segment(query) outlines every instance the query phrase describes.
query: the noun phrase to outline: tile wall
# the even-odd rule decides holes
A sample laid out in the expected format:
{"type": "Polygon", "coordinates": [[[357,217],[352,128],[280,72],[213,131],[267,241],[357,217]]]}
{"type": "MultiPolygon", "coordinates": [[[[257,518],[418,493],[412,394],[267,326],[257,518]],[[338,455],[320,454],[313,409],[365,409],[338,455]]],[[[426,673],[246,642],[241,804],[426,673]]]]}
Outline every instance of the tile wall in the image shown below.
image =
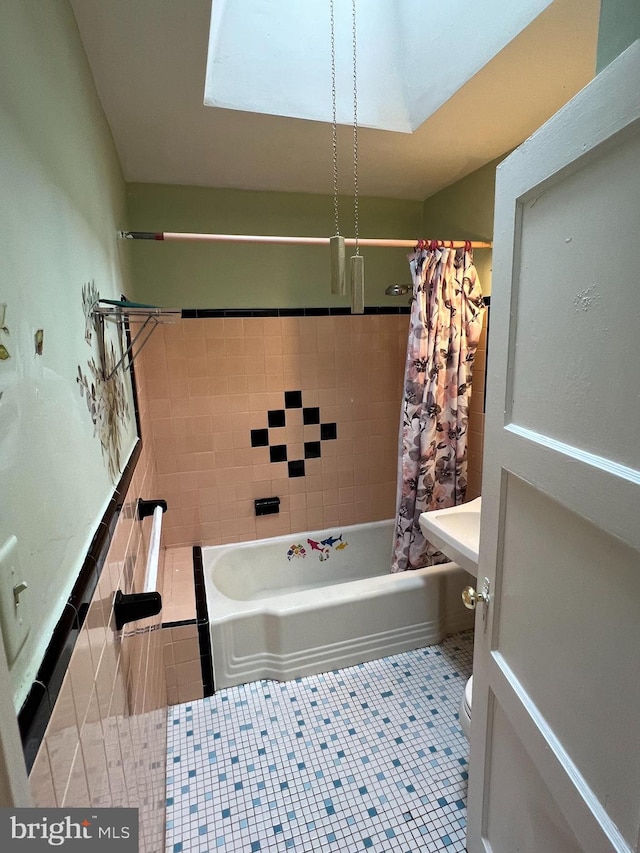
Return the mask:
{"type": "Polygon", "coordinates": [[[170,706],[203,698],[203,683],[195,597],[192,547],[174,547],[166,549],[164,558],[162,643],[167,689],[167,701],[170,706]]]}
{"type": "Polygon", "coordinates": [[[395,509],[398,422],[408,323],[406,315],[388,315],[186,319],[159,327],[142,354],[145,365],[151,431],[156,457],[159,496],[168,500],[164,531],[166,545],[219,544],[392,517],[395,509]],[[275,496],[280,497],[280,514],[255,517],[254,499],[275,496]]]}
{"type": "MultiPolygon", "coordinates": [[[[146,567],[146,545],[150,531],[151,518],[141,522],[134,517],[137,497],[156,498],[155,471],[151,441],[143,446],[97,587],[30,776],[34,803],[39,806],[127,806],[139,808],[141,851],[156,851],[164,848],[165,814],[166,712],[167,702],[160,627],[161,614],[148,620],[129,623],[120,633],[115,627],[112,602],[116,591],[141,591],[146,567]]],[[[143,435],[148,428],[143,371],[137,371],[143,435]]]]}
{"type": "MultiPolygon", "coordinates": [[[[165,545],[219,544],[388,518],[395,512],[398,424],[409,315],[366,315],[358,316],[187,319],[158,328],[141,356],[145,364],[151,434],[156,456],[158,493],[168,501],[163,533],[165,545]],[[280,514],[255,517],[254,499],[275,496],[280,497],[280,514]]],[[[469,432],[469,499],[480,495],[484,425],[484,391],[487,331],[483,332],[476,360],[469,432]]]]}

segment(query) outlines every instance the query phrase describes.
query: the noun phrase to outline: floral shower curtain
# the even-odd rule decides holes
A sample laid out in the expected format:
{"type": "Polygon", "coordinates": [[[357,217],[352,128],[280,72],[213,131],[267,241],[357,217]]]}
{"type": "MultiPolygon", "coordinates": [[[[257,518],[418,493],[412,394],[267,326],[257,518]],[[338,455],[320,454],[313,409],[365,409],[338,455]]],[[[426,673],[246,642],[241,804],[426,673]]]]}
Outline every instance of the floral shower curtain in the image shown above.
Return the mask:
{"type": "Polygon", "coordinates": [[[448,559],[423,537],[419,524],[419,516],[424,511],[456,505],[464,501],[466,492],[467,449],[467,431],[473,364],[482,326],[484,302],[470,247],[454,249],[420,243],[409,260],[413,279],[413,296],[407,353],[399,446],[398,501],[392,572],[404,571],[444,562],[448,559]]]}

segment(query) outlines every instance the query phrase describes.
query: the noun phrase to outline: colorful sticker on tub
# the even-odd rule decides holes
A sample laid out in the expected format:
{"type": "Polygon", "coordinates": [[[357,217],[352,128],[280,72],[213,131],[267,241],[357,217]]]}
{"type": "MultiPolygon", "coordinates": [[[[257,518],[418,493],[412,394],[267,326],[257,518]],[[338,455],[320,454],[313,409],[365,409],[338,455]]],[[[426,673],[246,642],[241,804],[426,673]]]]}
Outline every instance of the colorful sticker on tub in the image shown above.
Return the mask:
{"type": "Polygon", "coordinates": [[[323,540],[318,541],[307,538],[307,541],[311,548],[311,550],[319,552],[319,560],[324,561],[329,559],[331,549],[342,550],[347,547],[348,543],[343,541],[342,534],[338,536],[331,536],[323,540]]]}
{"type": "Polygon", "coordinates": [[[293,544],[288,550],[286,554],[288,560],[290,561],[294,558],[302,558],[306,557],[306,551],[302,544],[293,544]]]}

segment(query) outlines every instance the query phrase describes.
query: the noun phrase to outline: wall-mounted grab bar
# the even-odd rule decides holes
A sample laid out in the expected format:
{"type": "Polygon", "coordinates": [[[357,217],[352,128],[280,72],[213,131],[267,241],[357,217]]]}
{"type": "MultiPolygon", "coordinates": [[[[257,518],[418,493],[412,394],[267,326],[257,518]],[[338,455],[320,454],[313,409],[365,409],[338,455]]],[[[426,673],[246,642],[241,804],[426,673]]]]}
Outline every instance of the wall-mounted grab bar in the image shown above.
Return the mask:
{"type": "Polygon", "coordinates": [[[167,504],[165,500],[146,500],[138,499],[137,506],[137,515],[140,520],[152,515],[152,524],[143,592],[139,593],[124,594],[121,590],[117,591],[114,601],[114,612],[117,630],[120,630],[128,622],[146,618],[160,613],[162,606],[161,594],[156,590],[157,582],[162,522],[163,513],[167,510],[167,504]]]}

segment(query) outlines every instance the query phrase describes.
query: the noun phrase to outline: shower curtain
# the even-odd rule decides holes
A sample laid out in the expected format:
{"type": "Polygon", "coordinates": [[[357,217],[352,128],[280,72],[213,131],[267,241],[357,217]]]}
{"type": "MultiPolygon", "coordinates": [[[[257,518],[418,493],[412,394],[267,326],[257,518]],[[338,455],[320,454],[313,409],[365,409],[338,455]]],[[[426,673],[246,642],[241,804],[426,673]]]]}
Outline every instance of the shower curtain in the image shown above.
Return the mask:
{"type": "Polygon", "coordinates": [[[419,516],[424,511],[456,505],[464,501],[467,481],[467,432],[473,362],[481,331],[485,306],[470,247],[455,249],[420,243],[409,259],[413,282],[413,295],[405,372],[404,395],[400,425],[397,518],[391,572],[397,572],[419,568],[447,561],[446,557],[424,538],[419,526],[419,516]]]}

